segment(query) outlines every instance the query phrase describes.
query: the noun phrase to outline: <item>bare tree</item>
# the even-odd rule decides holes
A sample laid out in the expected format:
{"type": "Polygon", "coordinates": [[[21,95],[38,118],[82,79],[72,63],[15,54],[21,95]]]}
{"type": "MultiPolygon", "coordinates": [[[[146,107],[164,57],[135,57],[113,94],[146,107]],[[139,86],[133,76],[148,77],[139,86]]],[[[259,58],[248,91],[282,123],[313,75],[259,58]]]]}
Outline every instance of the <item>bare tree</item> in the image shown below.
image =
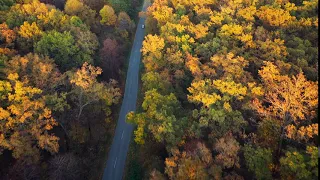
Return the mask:
{"type": "Polygon", "coordinates": [[[79,179],[79,178],[81,174],[81,169],[79,168],[80,164],[79,160],[71,153],[66,153],[68,154],[60,155],[56,156],[52,158],[49,162],[49,171],[48,175],[49,175],[48,179],[53,180],[70,180],[79,179]]]}

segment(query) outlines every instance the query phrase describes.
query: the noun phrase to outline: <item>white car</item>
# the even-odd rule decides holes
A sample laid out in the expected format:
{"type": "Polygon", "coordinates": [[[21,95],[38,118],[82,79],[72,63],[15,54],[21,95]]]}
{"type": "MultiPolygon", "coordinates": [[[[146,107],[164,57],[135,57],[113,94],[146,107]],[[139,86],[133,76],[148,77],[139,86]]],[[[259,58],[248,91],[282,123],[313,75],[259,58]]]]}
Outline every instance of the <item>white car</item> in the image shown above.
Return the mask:
{"type": "Polygon", "coordinates": [[[142,29],[146,28],[145,27],[144,23],[142,26],[142,29]]]}

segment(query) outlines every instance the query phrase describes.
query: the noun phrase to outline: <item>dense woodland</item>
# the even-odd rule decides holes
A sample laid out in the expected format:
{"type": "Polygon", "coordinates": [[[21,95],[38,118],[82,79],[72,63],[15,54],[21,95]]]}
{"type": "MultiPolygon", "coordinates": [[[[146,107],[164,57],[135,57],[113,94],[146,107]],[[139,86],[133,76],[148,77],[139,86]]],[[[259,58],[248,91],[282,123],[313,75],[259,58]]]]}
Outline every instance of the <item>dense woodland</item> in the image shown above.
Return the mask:
{"type": "Polygon", "coordinates": [[[134,135],[135,142],[130,148],[126,179],[179,180],[188,180],[224,179],[228,180],[255,179],[302,179],[309,180],[318,178],[318,56],[318,0],[155,0],[145,13],[147,34],[143,43],[143,70],[141,79],[142,93],[139,104],[141,108],[136,113],[132,112],[127,115],[127,121],[137,125],[134,135]]]}
{"type": "Polygon", "coordinates": [[[135,21],[143,1],[115,0],[106,1],[102,0],[44,0],[0,0],[0,179],[20,180],[25,179],[50,179],[54,180],[95,179],[101,178],[106,160],[107,153],[112,139],[119,109],[118,104],[122,97],[127,57],[130,51],[131,43],[135,28],[135,21]]]}

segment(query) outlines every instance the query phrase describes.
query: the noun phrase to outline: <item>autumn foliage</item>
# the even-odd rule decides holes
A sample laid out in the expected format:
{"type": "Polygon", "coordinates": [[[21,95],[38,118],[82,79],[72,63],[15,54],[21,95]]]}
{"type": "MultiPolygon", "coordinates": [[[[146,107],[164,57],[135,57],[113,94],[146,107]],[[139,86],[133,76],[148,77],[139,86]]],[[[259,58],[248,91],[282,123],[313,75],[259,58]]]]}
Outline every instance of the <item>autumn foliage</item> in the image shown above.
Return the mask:
{"type": "Polygon", "coordinates": [[[0,81],[0,90],[2,107],[0,107],[1,131],[0,140],[0,147],[7,149],[12,150],[14,158],[20,158],[24,157],[31,163],[40,159],[40,153],[39,149],[44,149],[52,153],[57,153],[59,149],[58,140],[60,139],[48,131],[58,124],[52,116],[50,109],[46,107],[45,100],[42,98],[35,98],[42,92],[40,89],[28,86],[18,80],[18,73],[8,74],[8,81],[0,81]]]}
{"type": "Polygon", "coordinates": [[[145,178],[160,179],[316,179],[319,175],[313,168],[317,161],[312,157],[313,149],[317,147],[318,129],[317,113],[318,109],[318,74],[318,41],[317,31],[318,13],[317,0],[303,1],[272,0],[260,1],[234,0],[230,1],[198,0],[193,1],[173,0],[155,0],[145,13],[147,34],[141,50],[143,57],[142,94],[144,95],[141,103],[143,108],[140,112],[128,114],[128,122],[136,123],[137,127],[134,133],[136,143],[143,144],[140,149],[155,159],[160,156],[164,160],[154,163],[144,159],[139,159],[140,167],[144,169],[141,176],[145,178]],[[204,161],[199,149],[194,146],[198,143],[206,147],[208,162],[204,161]],[[160,153],[144,150],[158,145],[163,148],[160,153]]]}
{"type": "Polygon", "coordinates": [[[114,105],[119,104],[122,92],[120,87],[123,82],[123,62],[129,51],[127,47],[131,46],[129,39],[133,33],[134,24],[132,20],[138,13],[135,7],[141,3],[137,0],[135,5],[129,5],[119,12],[119,7],[114,11],[115,5],[106,5],[106,1],[71,0],[63,1],[41,0],[6,0],[0,2],[0,160],[0,179],[98,179],[100,169],[105,161],[101,157],[105,152],[114,129],[117,107],[114,105]],[[89,166],[98,168],[88,169],[89,166]]]}

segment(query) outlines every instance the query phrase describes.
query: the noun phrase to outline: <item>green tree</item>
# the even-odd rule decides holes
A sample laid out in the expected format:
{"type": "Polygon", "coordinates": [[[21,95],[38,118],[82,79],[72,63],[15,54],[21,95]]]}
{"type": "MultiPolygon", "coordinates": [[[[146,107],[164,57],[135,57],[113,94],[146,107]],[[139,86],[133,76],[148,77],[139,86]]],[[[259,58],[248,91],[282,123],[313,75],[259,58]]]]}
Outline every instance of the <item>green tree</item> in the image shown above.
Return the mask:
{"type": "Polygon", "coordinates": [[[44,34],[40,41],[35,44],[35,52],[48,56],[54,59],[59,68],[63,71],[70,69],[70,68],[79,66],[87,59],[81,59],[81,54],[77,54],[81,52],[79,52],[79,48],[75,43],[74,37],[68,32],[60,33],[56,31],[49,31],[48,33],[44,34]]]}
{"type": "Polygon", "coordinates": [[[248,170],[254,173],[256,178],[259,179],[272,179],[271,168],[270,170],[272,163],[272,151],[269,149],[259,147],[255,148],[250,145],[245,145],[244,148],[244,156],[246,163],[247,168],[248,166],[248,170]]]}
{"type": "MultiPolygon", "coordinates": [[[[237,0],[227,1],[205,0],[154,0],[145,13],[140,13],[141,17],[146,16],[146,36],[141,50],[144,70],[142,77],[142,90],[145,96],[143,104],[149,106],[140,113],[130,113],[127,117],[138,125],[135,132],[136,142],[150,146],[153,138],[167,149],[176,144],[176,155],[170,151],[166,163],[165,172],[169,177],[164,177],[157,171],[152,171],[151,178],[186,179],[248,179],[237,175],[240,162],[246,162],[247,166],[240,169],[247,168],[256,179],[273,179],[272,175],[282,174],[282,179],[300,179],[292,173],[297,169],[288,170],[276,160],[274,165],[272,159],[280,159],[282,154],[281,147],[282,140],[289,144],[298,148],[315,143],[318,132],[315,117],[317,98],[317,73],[318,69],[317,56],[318,39],[316,31],[318,27],[317,6],[318,0],[293,1],[283,0],[237,0]],[[214,148],[214,164],[206,165],[194,150],[197,139],[214,148]],[[158,103],[160,99],[169,99],[173,102],[177,101],[184,115],[180,116],[167,109],[169,103],[158,103]],[[243,138],[252,142],[252,146],[245,148],[245,157],[237,155],[243,138]],[[175,129],[175,125],[184,132],[182,139],[174,143],[167,141],[168,137],[181,137],[175,129]],[[263,66],[264,61],[274,64],[277,68],[269,67],[272,65],[263,66]],[[173,93],[177,100],[167,98],[173,93]],[[288,171],[290,175],[284,175],[281,171],[288,171]],[[170,126],[165,126],[165,122],[171,122],[170,126]],[[302,69],[308,80],[301,74],[302,69]],[[169,119],[170,115],[174,115],[175,119],[169,119]],[[229,132],[234,137],[228,137],[229,132]]],[[[156,168],[152,166],[147,172],[156,168]]],[[[310,179],[315,179],[313,175],[310,179]]]]}
{"type": "Polygon", "coordinates": [[[0,3],[0,11],[4,11],[9,9],[13,4],[14,6],[15,1],[13,0],[2,0],[0,3]]]}
{"type": "Polygon", "coordinates": [[[281,133],[280,130],[281,129],[280,124],[277,120],[273,119],[264,119],[258,123],[257,136],[257,144],[262,147],[267,148],[272,148],[270,149],[275,150],[278,148],[280,133],[281,133]]]}
{"type": "Polygon", "coordinates": [[[83,25],[83,21],[77,16],[71,16],[70,21],[71,25],[77,27],[81,27],[83,25]]]}
{"type": "Polygon", "coordinates": [[[169,89],[171,84],[158,73],[156,72],[148,72],[144,74],[143,74],[141,79],[143,83],[143,88],[147,91],[154,89],[156,89],[160,92],[167,93],[169,89]]]}
{"type": "Polygon", "coordinates": [[[195,52],[205,59],[209,59],[216,53],[221,49],[221,40],[217,37],[214,38],[209,40],[204,43],[198,44],[197,44],[195,48],[195,52]]]}
{"type": "Polygon", "coordinates": [[[74,34],[75,41],[76,46],[79,47],[79,52],[77,52],[78,56],[79,57],[87,61],[91,61],[92,60],[92,56],[96,53],[96,51],[98,48],[99,44],[98,39],[96,35],[90,31],[82,31],[78,28],[77,28],[73,30],[72,34],[74,34]]]}
{"type": "Polygon", "coordinates": [[[300,179],[304,180],[311,179],[317,179],[318,177],[318,148],[314,146],[307,146],[306,153],[302,153],[298,151],[295,149],[288,149],[285,154],[285,157],[280,158],[281,170],[281,176],[285,179],[300,179]]]}
{"type": "Polygon", "coordinates": [[[117,14],[122,11],[127,12],[129,11],[130,7],[131,4],[129,0],[107,0],[108,2],[115,11],[117,14]]]}
{"type": "Polygon", "coordinates": [[[132,123],[136,123],[138,127],[135,133],[135,141],[138,143],[143,144],[144,142],[145,131],[150,132],[153,136],[157,142],[165,142],[173,145],[179,142],[183,135],[183,130],[186,119],[179,116],[180,111],[181,107],[179,102],[174,94],[164,95],[159,94],[156,89],[145,92],[145,97],[143,102],[142,107],[145,112],[139,114],[135,114],[132,112],[127,115],[127,120],[132,123]]]}

